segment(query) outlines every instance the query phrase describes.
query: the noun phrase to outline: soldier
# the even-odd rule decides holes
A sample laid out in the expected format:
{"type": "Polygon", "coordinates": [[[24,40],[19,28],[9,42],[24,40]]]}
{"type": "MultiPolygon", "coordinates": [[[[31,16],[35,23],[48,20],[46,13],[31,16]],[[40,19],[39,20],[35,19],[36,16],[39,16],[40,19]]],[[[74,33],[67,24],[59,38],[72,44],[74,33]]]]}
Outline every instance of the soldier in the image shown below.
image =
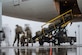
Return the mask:
{"type": "Polygon", "coordinates": [[[11,34],[11,30],[8,24],[3,25],[3,28],[2,28],[5,35],[5,40],[6,46],[10,46],[10,40],[11,34]]]}
{"type": "Polygon", "coordinates": [[[21,44],[21,46],[24,46],[25,42],[25,33],[23,31],[23,35],[22,35],[20,40],[21,44]]]}
{"type": "Polygon", "coordinates": [[[14,47],[14,43],[17,41],[15,40],[18,40],[17,45],[18,47],[19,45],[19,43],[20,35],[23,31],[21,26],[17,25],[16,24],[15,34],[15,38],[13,45],[14,47]]]}
{"type": "Polygon", "coordinates": [[[32,43],[32,34],[30,29],[28,25],[26,24],[25,23],[26,28],[25,29],[26,34],[27,38],[26,36],[27,40],[27,45],[28,47],[28,43],[30,39],[32,43]]]}

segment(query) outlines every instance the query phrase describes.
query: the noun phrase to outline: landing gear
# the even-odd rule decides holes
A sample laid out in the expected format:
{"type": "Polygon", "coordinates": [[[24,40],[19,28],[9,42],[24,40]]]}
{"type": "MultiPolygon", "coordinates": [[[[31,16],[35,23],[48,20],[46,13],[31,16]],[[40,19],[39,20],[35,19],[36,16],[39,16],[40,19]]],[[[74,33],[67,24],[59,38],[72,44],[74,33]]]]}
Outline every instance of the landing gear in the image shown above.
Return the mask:
{"type": "Polygon", "coordinates": [[[74,44],[74,40],[73,39],[70,41],[70,45],[73,45],[74,44]]]}
{"type": "Polygon", "coordinates": [[[55,39],[55,41],[54,45],[60,45],[60,43],[58,39],[55,39]]]}

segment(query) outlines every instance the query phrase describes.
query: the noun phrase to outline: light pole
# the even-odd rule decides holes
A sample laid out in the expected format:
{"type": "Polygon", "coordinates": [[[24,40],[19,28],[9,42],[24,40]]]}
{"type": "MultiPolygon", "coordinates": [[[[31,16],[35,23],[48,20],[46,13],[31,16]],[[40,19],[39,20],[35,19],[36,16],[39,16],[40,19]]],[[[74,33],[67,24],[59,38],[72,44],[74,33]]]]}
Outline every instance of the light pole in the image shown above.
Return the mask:
{"type": "Polygon", "coordinates": [[[76,34],[76,30],[75,33],[75,38],[77,35],[76,34]]]}
{"type": "Polygon", "coordinates": [[[78,25],[78,40],[80,46],[80,25],[78,25]]]}
{"type": "MultiPolygon", "coordinates": [[[[80,25],[78,25],[78,40],[80,46],[80,26],[80,25]]],[[[80,47],[79,48],[79,55],[80,55],[80,47]]]]}
{"type": "MultiPolygon", "coordinates": [[[[0,32],[2,29],[2,5],[1,0],[0,1],[0,32]]],[[[1,31],[0,33],[0,45],[1,45],[1,31]]],[[[0,46],[0,47],[1,47],[1,46],[0,46]]]]}

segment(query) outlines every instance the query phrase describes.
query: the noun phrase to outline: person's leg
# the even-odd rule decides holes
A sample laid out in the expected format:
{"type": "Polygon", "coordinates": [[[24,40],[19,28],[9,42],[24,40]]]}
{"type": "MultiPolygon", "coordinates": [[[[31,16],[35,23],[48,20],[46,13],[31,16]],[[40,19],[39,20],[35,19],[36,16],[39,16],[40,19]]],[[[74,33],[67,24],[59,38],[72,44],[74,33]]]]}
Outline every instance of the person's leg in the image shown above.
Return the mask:
{"type": "Polygon", "coordinates": [[[25,42],[24,44],[24,40],[22,44],[24,47],[25,42]]]}
{"type": "Polygon", "coordinates": [[[21,45],[22,47],[22,42],[20,43],[21,45]]]}
{"type": "Polygon", "coordinates": [[[9,35],[6,35],[6,45],[9,46],[10,46],[9,39],[9,35]]]}
{"type": "Polygon", "coordinates": [[[19,41],[20,37],[19,39],[19,34],[17,34],[17,40],[18,38],[17,46],[19,46],[19,41]]]}
{"type": "Polygon", "coordinates": [[[25,42],[23,41],[21,41],[21,46],[24,46],[25,42]]]}
{"type": "Polygon", "coordinates": [[[28,36],[27,39],[27,45],[25,46],[28,46],[28,36]]]}
{"type": "Polygon", "coordinates": [[[6,46],[10,46],[8,38],[4,41],[6,41],[6,46]]]}
{"type": "Polygon", "coordinates": [[[16,34],[13,44],[13,47],[17,39],[16,35],[17,36],[16,34]]]}
{"type": "Polygon", "coordinates": [[[31,36],[30,40],[32,44],[33,47],[33,40],[31,36]]]}
{"type": "Polygon", "coordinates": [[[23,47],[25,44],[25,38],[23,38],[23,47]]]}

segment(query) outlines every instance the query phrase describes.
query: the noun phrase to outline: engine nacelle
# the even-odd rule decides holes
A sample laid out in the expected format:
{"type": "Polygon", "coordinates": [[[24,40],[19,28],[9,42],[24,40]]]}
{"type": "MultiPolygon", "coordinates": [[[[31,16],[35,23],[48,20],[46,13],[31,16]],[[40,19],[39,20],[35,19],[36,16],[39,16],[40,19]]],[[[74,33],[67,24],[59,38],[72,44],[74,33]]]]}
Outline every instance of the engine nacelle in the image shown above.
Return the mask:
{"type": "Polygon", "coordinates": [[[82,14],[82,0],[77,0],[79,8],[82,14]]]}

